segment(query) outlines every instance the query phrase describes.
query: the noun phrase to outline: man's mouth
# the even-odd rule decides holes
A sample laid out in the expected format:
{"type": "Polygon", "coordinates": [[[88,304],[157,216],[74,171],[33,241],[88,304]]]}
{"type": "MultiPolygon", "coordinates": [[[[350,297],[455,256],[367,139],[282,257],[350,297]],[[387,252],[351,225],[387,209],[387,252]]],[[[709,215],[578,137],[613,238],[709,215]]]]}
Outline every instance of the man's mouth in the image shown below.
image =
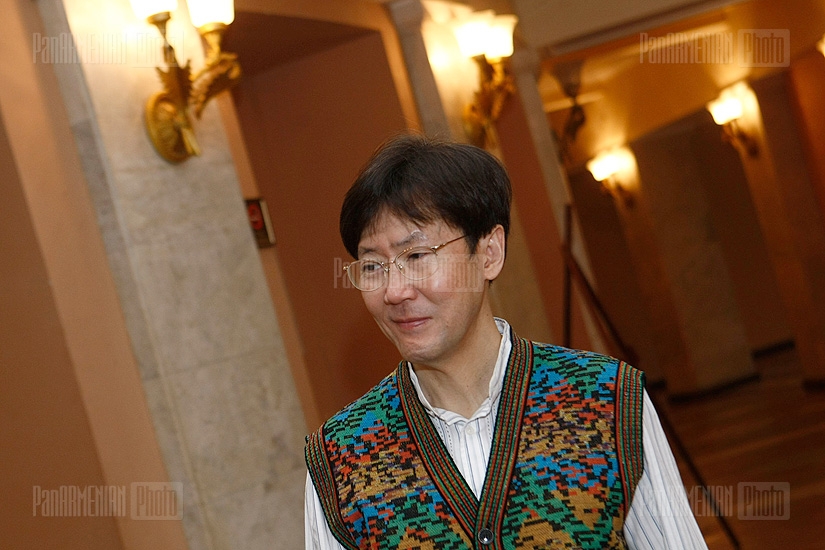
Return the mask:
{"type": "Polygon", "coordinates": [[[395,325],[404,330],[412,330],[421,326],[427,322],[428,318],[426,317],[405,317],[401,318],[392,319],[392,321],[395,325]]]}

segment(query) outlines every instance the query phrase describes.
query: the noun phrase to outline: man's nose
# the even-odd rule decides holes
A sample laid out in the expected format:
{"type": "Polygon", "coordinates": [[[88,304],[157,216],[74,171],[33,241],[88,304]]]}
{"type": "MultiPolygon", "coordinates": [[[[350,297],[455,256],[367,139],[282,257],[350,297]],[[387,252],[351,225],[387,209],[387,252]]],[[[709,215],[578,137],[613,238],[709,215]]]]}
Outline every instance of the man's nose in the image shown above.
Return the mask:
{"type": "Polygon", "coordinates": [[[402,273],[400,268],[397,263],[393,262],[389,267],[387,274],[387,284],[386,282],[384,301],[387,303],[397,303],[410,298],[414,295],[415,290],[411,280],[407,279],[402,273]]]}

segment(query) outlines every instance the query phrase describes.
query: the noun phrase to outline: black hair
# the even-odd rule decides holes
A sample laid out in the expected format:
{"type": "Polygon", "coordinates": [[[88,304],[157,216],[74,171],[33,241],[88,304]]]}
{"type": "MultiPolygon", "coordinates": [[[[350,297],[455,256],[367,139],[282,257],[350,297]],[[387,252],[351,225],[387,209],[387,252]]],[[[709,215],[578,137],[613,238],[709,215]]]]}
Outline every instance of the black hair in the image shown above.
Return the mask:
{"type": "Polygon", "coordinates": [[[340,215],[339,227],[344,246],[353,257],[357,259],[358,243],[383,211],[422,225],[440,220],[464,232],[470,252],[475,252],[479,240],[498,224],[503,226],[506,238],[509,233],[510,220],[511,186],[509,176],[498,159],[486,151],[473,145],[437,140],[414,134],[403,134],[384,143],[374,154],[362,170],[345,196],[340,215]]]}

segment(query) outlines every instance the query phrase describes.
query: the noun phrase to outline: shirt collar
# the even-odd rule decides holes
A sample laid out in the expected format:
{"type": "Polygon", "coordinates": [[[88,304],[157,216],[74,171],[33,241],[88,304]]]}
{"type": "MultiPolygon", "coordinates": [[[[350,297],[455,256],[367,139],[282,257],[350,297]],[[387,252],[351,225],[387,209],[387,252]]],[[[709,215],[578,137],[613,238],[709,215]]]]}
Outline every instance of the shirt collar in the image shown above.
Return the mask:
{"type": "Polygon", "coordinates": [[[501,394],[506,367],[512,346],[511,339],[511,329],[509,323],[503,319],[495,317],[495,322],[501,337],[497,360],[489,384],[489,393],[476,412],[468,419],[457,413],[432,406],[425,397],[411,363],[407,362],[411,380],[415,388],[418,398],[430,416],[437,416],[443,421],[451,424],[460,421],[470,421],[488,415],[499,400],[501,394]]]}

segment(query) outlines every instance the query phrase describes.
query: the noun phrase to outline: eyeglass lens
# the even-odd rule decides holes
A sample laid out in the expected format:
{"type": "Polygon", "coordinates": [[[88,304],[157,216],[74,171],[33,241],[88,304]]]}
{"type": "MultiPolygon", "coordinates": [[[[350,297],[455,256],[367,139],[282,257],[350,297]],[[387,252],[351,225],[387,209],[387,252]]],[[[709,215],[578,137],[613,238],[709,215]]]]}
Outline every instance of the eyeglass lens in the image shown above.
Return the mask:
{"type": "Polygon", "coordinates": [[[408,279],[419,280],[432,276],[438,268],[437,255],[432,249],[424,247],[407,250],[392,262],[386,264],[373,260],[362,260],[353,263],[347,271],[351,281],[356,287],[362,290],[375,290],[383,285],[388,274],[387,272],[391,263],[395,263],[402,275],[408,279]]]}

